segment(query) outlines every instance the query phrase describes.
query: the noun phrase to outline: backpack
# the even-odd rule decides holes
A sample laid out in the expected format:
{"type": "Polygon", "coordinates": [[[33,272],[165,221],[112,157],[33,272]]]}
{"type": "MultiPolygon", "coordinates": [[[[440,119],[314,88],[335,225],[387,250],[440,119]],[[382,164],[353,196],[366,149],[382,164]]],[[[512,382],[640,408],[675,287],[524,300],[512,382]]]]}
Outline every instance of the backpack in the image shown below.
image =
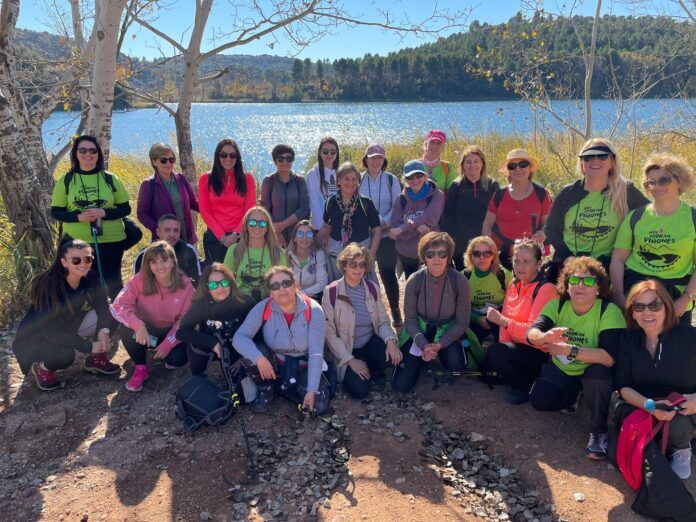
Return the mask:
{"type": "MultiPolygon", "coordinates": [[[[333,281],[335,282],[330,283],[328,287],[329,291],[329,295],[331,306],[335,307],[337,296],[337,281],[333,281]]],[[[364,280],[369,291],[375,301],[378,299],[378,292],[374,284],[370,280],[364,280]]]]}
{"type": "MultiPolygon", "coordinates": [[[[630,218],[629,222],[631,233],[631,247],[633,247],[635,240],[635,228],[638,222],[644,214],[647,204],[634,210],[630,218]]],[[[695,230],[696,230],[696,207],[691,207],[692,222],[695,230]]]]}
{"type": "MultiPolygon", "coordinates": [[[[547,193],[545,188],[541,185],[535,182],[531,182],[540,205],[543,205],[547,193]]],[[[500,187],[493,193],[493,200],[496,207],[498,207],[506,191],[506,187],[500,187]]]]}
{"type": "MultiPolygon", "coordinates": [[[[269,298],[264,308],[262,316],[262,324],[258,331],[262,331],[261,330],[270,317],[271,313],[271,299],[269,298]]],[[[311,320],[311,315],[310,298],[305,294],[301,294],[302,298],[306,305],[304,314],[308,326],[311,320]]]]}
{"type": "MultiPolygon", "coordinates": [[[[626,417],[621,425],[616,452],[617,465],[627,483],[635,490],[640,488],[643,478],[643,454],[646,447],[661,430],[662,432],[661,448],[663,455],[666,451],[669,432],[669,422],[657,421],[652,414],[642,409],[637,409],[626,417]]],[[[684,397],[678,394],[671,394],[668,399],[675,404],[686,401],[684,397]]]]}
{"type": "MultiPolygon", "coordinates": [[[[508,290],[505,284],[505,273],[502,269],[496,273],[495,274],[504,293],[508,290]]],[[[465,269],[464,274],[470,281],[470,278],[472,273],[470,270],[466,270],[465,269]]]]}
{"type": "Polygon", "coordinates": [[[203,375],[194,375],[177,390],[176,397],[176,415],[184,424],[186,431],[191,432],[204,425],[211,426],[217,426],[225,423],[233,414],[233,403],[230,390],[224,390],[203,375]]]}

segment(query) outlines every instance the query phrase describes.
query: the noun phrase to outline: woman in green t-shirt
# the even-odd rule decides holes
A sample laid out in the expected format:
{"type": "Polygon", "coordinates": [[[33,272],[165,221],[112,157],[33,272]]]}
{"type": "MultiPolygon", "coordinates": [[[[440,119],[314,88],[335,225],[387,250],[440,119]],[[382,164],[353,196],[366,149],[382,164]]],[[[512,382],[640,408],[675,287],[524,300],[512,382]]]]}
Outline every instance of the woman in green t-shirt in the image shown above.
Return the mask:
{"type": "Polygon", "coordinates": [[[95,268],[103,277],[108,288],[109,298],[114,299],[123,286],[121,275],[121,266],[125,245],[126,236],[123,218],[131,213],[128,195],[119,177],[104,170],[104,156],[100,145],[93,136],[83,135],[76,139],[70,153],[71,169],[57,180],[52,194],[51,209],[51,216],[61,223],[63,233],[92,245],[96,259],[95,268]]]}
{"type": "Polygon", "coordinates": [[[463,257],[465,268],[464,273],[469,280],[471,295],[471,311],[469,328],[473,331],[480,341],[492,334],[497,343],[499,329],[498,325],[488,321],[486,317],[487,309],[493,307],[501,310],[507,289],[512,279],[512,274],[500,264],[499,253],[493,240],[486,236],[478,236],[471,240],[463,257]]]}
{"type": "Polygon", "coordinates": [[[533,407],[542,411],[574,410],[580,389],[584,391],[584,401],[590,409],[590,436],[587,448],[587,457],[594,460],[603,460],[607,458],[607,418],[613,386],[613,366],[617,357],[616,351],[621,333],[627,327],[622,311],[610,301],[610,283],[605,270],[599,261],[589,257],[578,257],[567,261],[559,277],[558,286],[560,298],[549,301],[527,333],[527,338],[530,344],[547,352],[552,356],[551,363],[544,364],[530,394],[530,401],[533,407]]]}
{"type": "Polygon", "coordinates": [[[696,211],[680,198],[693,184],[693,171],[685,159],[669,154],[654,154],[648,157],[644,169],[643,186],[652,198],[653,202],[628,214],[619,228],[611,263],[611,277],[614,300],[622,305],[625,301],[625,296],[633,285],[640,281],[650,278],[660,280],[675,301],[675,310],[682,323],[691,324],[692,301],[696,298],[696,211]]]}
{"type": "Polygon", "coordinates": [[[239,292],[250,296],[257,302],[268,296],[265,280],[265,274],[272,266],[286,266],[286,256],[282,249],[278,246],[275,232],[272,226],[271,216],[265,208],[260,206],[254,206],[245,213],[242,221],[240,238],[238,242],[229,247],[224,259],[224,264],[228,266],[234,274],[239,292]]]}

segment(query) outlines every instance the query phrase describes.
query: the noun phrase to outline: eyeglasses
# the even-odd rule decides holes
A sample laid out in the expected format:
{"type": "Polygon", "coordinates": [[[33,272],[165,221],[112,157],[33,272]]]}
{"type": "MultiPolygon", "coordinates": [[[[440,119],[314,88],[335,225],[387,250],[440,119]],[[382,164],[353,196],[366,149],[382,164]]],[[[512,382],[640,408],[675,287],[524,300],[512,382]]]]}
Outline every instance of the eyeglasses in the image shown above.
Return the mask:
{"type": "Polygon", "coordinates": [[[83,257],[73,257],[70,259],[70,263],[75,266],[79,265],[82,261],[83,262],[87,264],[91,264],[94,260],[94,256],[85,256],[83,257]]]}
{"type": "Polygon", "coordinates": [[[478,259],[479,258],[483,258],[488,259],[492,257],[493,256],[493,252],[489,251],[473,251],[472,254],[473,257],[478,259]]]}
{"type": "Polygon", "coordinates": [[[270,284],[269,285],[269,289],[272,291],[278,291],[281,287],[284,288],[289,288],[293,286],[294,282],[292,279],[285,279],[282,281],[278,282],[274,282],[270,284]]]}
{"type": "Polygon", "coordinates": [[[268,226],[268,222],[265,220],[263,220],[249,219],[247,223],[248,226],[252,228],[256,227],[258,225],[259,228],[265,228],[268,226]]]}
{"type": "Polygon", "coordinates": [[[93,154],[98,154],[98,149],[96,148],[78,148],[77,151],[80,154],[90,154],[95,155],[93,154]]]}
{"type": "Polygon", "coordinates": [[[239,155],[235,153],[231,153],[221,152],[219,154],[219,158],[223,159],[227,159],[228,157],[231,159],[235,159],[239,157],[239,155]]]}
{"type": "Polygon", "coordinates": [[[338,151],[336,150],[338,149],[321,149],[321,153],[325,155],[336,155],[338,151]]]}
{"type": "Polygon", "coordinates": [[[648,309],[653,312],[658,312],[663,309],[663,303],[659,298],[649,303],[634,302],[632,306],[632,311],[641,313],[648,309]]]}
{"type": "Polygon", "coordinates": [[[595,154],[582,156],[581,158],[584,163],[588,163],[592,161],[594,159],[599,159],[603,161],[609,160],[608,159],[610,154],[606,153],[602,153],[604,154],[595,154]]]}
{"type": "Polygon", "coordinates": [[[522,160],[522,161],[515,163],[517,162],[508,163],[506,168],[510,171],[514,170],[519,167],[520,168],[526,168],[530,166],[530,162],[526,160],[522,160]]]}
{"type": "Polygon", "coordinates": [[[436,257],[436,256],[441,259],[446,259],[448,256],[448,252],[445,250],[430,250],[425,253],[425,257],[428,259],[432,259],[436,257]]]}
{"type": "Polygon", "coordinates": [[[285,163],[283,162],[291,163],[295,160],[294,159],[291,155],[279,155],[281,156],[277,156],[275,161],[279,163],[285,163]]]}
{"type": "Polygon", "coordinates": [[[312,230],[306,231],[298,230],[296,233],[296,237],[299,239],[305,238],[310,239],[314,237],[314,233],[312,230]]]}
{"type": "Polygon", "coordinates": [[[366,269],[368,265],[367,261],[360,261],[360,262],[353,260],[352,260],[348,262],[348,266],[353,269],[359,268],[366,269]]]}
{"type": "Polygon", "coordinates": [[[647,179],[643,181],[643,186],[646,188],[653,188],[656,186],[669,186],[673,181],[675,179],[671,176],[663,176],[656,180],[652,179],[647,179]]]}
{"type": "Polygon", "coordinates": [[[418,172],[405,176],[406,180],[409,181],[415,179],[420,179],[426,176],[425,175],[425,174],[421,172],[418,172]]]}
{"type": "Polygon", "coordinates": [[[218,288],[219,287],[226,288],[230,287],[231,283],[228,279],[222,279],[219,281],[209,281],[205,284],[209,290],[217,290],[218,288]]]}
{"type": "Polygon", "coordinates": [[[595,277],[587,276],[583,277],[572,275],[567,279],[569,285],[577,286],[581,284],[587,287],[592,287],[597,284],[597,280],[595,277]]]}
{"type": "Polygon", "coordinates": [[[161,157],[160,159],[159,157],[159,162],[163,165],[164,165],[168,162],[172,164],[174,164],[176,161],[177,160],[173,157],[161,157]]]}

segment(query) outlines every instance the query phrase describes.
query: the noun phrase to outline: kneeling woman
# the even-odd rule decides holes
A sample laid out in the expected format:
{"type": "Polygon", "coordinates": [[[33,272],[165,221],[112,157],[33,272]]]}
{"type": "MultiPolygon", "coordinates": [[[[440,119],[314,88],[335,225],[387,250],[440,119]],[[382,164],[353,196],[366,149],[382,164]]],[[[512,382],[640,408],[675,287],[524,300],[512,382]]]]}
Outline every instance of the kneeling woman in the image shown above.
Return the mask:
{"type": "Polygon", "coordinates": [[[187,363],[186,345],[177,340],[175,335],[181,319],[189,309],[194,291],[190,279],[179,270],[174,249],[165,241],[158,241],[148,246],[144,253],[141,271],[131,279],[117,297],[112,306],[112,312],[115,318],[126,327],[122,337],[122,341],[135,366],[134,373],[125,385],[129,391],[137,392],[142,389],[143,382],[149,378],[149,373],[146,360],[146,352],[148,348],[155,350],[155,358],[164,360],[167,370],[183,366],[187,363]]]}
{"type": "Polygon", "coordinates": [[[19,326],[13,345],[13,350],[23,373],[33,373],[40,389],[48,391],[61,387],[55,372],[67,368],[73,364],[76,350],[89,354],[84,361],[84,370],[92,373],[115,374],[120,373],[120,367],[110,362],[107,355],[110,342],[110,330],[115,324],[110,315],[105,291],[99,285],[99,278],[90,270],[93,260],[92,249],[85,241],[63,237],[58,245],[56,257],[48,270],[36,276],[31,284],[30,293],[31,306],[19,326]]]}
{"type": "Polygon", "coordinates": [[[397,346],[397,338],[391,327],[377,284],[367,280],[365,276],[373,264],[370,250],[355,243],[351,243],[338,255],[337,264],[340,271],[344,274],[342,278],[330,284],[323,293],[322,304],[327,319],[326,342],[337,363],[339,380],[343,382],[346,391],[352,396],[359,399],[365,398],[370,392],[373,383],[384,383],[387,361],[395,365],[401,363],[402,355],[397,346]]]}
{"type": "Polygon", "coordinates": [[[617,357],[616,350],[621,335],[626,326],[621,310],[611,302],[610,283],[603,265],[597,260],[587,256],[574,258],[566,262],[558,282],[560,300],[552,300],[545,306],[527,334],[528,342],[552,354],[552,362],[544,364],[531,392],[530,399],[532,406],[541,411],[556,411],[574,408],[580,390],[584,390],[584,401],[590,409],[590,436],[586,452],[589,459],[602,460],[607,458],[607,417],[613,386],[613,374],[612,369],[617,357]]]}
{"type": "Polygon", "coordinates": [[[488,323],[499,326],[499,342],[492,344],[486,352],[484,367],[497,372],[502,379],[511,385],[504,399],[511,404],[522,404],[529,401],[529,392],[542,367],[549,357],[544,350],[531,347],[526,338],[527,331],[537,318],[544,307],[549,301],[558,297],[555,286],[547,282],[539,273],[542,263],[542,253],[540,245],[532,239],[527,239],[514,245],[512,263],[516,279],[508,286],[501,313],[495,308],[489,307],[485,316],[488,323]]]}
{"type": "Polygon", "coordinates": [[[406,331],[414,342],[407,342],[404,349],[404,361],[395,371],[392,385],[395,390],[406,393],[415,386],[421,369],[427,363],[438,357],[447,371],[463,371],[466,365],[463,350],[459,340],[465,333],[469,324],[470,308],[470,297],[469,284],[465,276],[450,266],[455,247],[454,242],[448,234],[443,232],[428,232],[418,242],[418,256],[425,266],[413,274],[406,283],[404,300],[405,322],[406,331]]]}
{"type": "Polygon", "coordinates": [[[231,348],[232,337],[255,303],[249,296],[244,296],[238,292],[231,270],[224,264],[215,262],[204,270],[199,285],[193,298],[191,307],[181,321],[176,336],[179,341],[188,344],[188,359],[192,375],[204,374],[213,355],[221,359],[223,344],[232,352],[233,358],[239,354],[231,348]]]}
{"type": "Polygon", "coordinates": [[[328,383],[322,376],[323,358],[326,324],[325,315],[320,304],[299,292],[291,268],[275,266],[268,271],[265,278],[270,297],[259,302],[250,312],[233,337],[233,346],[243,358],[242,362],[248,375],[257,385],[257,398],[250,404],[253,410],[259,412],[266,410],[276,391],[292,401],[301,402],[303,407],[320,415],[328,410],[330,403],[328,383]]]}

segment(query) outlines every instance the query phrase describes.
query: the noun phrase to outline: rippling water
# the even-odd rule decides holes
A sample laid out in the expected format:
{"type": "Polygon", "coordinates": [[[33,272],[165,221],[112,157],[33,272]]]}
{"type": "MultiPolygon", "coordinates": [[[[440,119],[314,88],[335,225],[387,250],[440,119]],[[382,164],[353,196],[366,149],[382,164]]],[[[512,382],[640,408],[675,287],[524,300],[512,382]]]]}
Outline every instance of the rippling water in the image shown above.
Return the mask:
{"type": "MultiPolygon", "coordinates": [[[[316,154],[316,148],[321,137],[329,133],[341,143],[394,142],[401,140],[411,141],[414,135],[423,135],[428,129],[438,128],[464,136],[493,132],[508,134],[533,132],[542,114],[532,110],[529,104],[519,101],[492,101],[485,102],[421,103],[376,103],[242,104],[238,103],[194,104],[192,111],[192,141],[196,152],[209,156],[221,137],[229,136],[238,141],[246,166],[260,173],[273,169],[269,151],[278,143],[290,143],[297,152],[296,165],[303,165],[316,154]]],[[[122,154],[141,154],[145,157],[151,144],[158,141],[176,143],[174,121],[166,112],[155,109],[143,109],[134,111],[114,113],[111,151],[122,154]]],[[[631,118],[626,114],[618,128],[619,134],[630,128],[632,120],[641,128],[686,128],[689,123],[686,114],[694,114],[694,100],[641,100],[629,108],[631,118]]],[[[77,126],[78,113],[56,112],[44,124],[45,146],[53,151],[77,126]]],[[[607,132],[615,121],[616,107],[612,101],[598,100],[592,103],[595,134],[607,132]]],[[[557,108],[572,118],[581,118],[582,111],[578,102],[557,102],[557,108]]]]}

